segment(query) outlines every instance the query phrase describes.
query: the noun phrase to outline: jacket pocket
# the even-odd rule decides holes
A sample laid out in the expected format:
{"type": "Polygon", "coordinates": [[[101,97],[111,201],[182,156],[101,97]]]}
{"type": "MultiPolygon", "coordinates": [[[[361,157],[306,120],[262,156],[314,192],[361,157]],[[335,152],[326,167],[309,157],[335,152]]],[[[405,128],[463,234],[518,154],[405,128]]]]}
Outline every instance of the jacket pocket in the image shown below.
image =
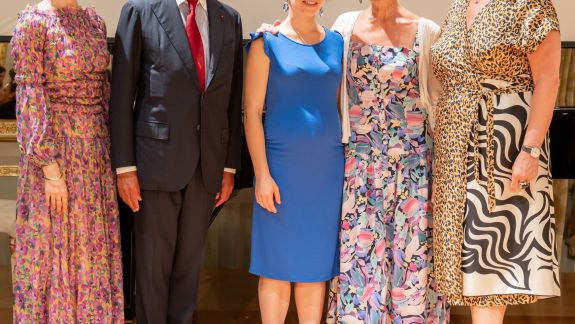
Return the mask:
{"type": "Polygon", "coordinates": [[[169,125],[164,123],[152,122],[138,121],[136,125],[136,131],[135,129],[136,136],[141,137],[145,137],[160,140],[169,140],[169,125]]]}

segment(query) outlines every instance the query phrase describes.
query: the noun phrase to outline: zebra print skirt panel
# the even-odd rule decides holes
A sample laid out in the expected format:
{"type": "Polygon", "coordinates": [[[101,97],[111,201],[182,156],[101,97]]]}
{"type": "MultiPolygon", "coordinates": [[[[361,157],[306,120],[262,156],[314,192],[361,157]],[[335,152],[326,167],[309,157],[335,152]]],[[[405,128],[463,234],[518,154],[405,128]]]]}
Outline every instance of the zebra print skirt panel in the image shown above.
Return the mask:
{"type": "Polygon", "coordinates": [[[519,192],[512,192],[510,188],[513,163],[520,152],[530,113],[531,92],[494,95],[494,143],[495,165],[494,171],[496,206],[489,212],[486,170],[487,144],[486,118],[488,114],[483,100],[479,109],[478,142],[479,150],[474,150],[474,142],[471,134],[467,164],[467,190],[462,257],[463,283],[463,297],[516,294],[537,296],[539,298],[551,297],[560,295],[558,258],[556,254],[554,208],[549,156],[549,139],[545,139],[539,163],[539,176],[532,181],[527,189],[519,192]],[[479,179],[477,179],[474,170],[474,151],[479,153],[479,179]]]}

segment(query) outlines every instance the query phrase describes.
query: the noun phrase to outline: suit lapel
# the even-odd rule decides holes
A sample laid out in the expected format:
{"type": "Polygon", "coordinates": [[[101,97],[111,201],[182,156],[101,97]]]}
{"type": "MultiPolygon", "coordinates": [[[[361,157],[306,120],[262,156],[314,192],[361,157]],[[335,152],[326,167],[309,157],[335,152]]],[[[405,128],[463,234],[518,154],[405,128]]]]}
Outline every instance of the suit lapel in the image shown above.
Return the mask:
{"type": "Polygon", "coordinates": [[[210,66],[208,72],[208,77],[207,81],[208,87],[216,72],[219,60],[221,55],[224,37],[224,32],[225,17],[222,6],[217,0],[207,0],[208,12],[210,47],[210,66]]]}
{"type": "Polygon", "coordinates": [[[152,4],[152,9],[160,24],[167,34],[169,39],[182,61],[197,86],[199,87],[199,81],[197,75],[193,58],[185,29],[179,9],[175,0],[159,0],[152,4]]]}

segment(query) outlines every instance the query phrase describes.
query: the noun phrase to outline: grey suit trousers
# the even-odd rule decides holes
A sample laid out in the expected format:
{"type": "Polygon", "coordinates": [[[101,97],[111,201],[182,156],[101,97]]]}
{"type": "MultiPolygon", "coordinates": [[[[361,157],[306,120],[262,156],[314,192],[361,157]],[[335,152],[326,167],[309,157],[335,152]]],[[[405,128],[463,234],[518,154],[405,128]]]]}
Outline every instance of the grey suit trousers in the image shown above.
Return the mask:
{"type": "Polygon", "coordinates": [[[215,195],[207,192],[204,185],[199,167],[188,185],[180,191],[172,192],[142,190],[142,199],[139,213],[135,216],[136,264],[136,315],[138,324],[188,324],[193,322],[193,315],[196,305],[202,257],[202,250],[214,204],[215,195]]]}

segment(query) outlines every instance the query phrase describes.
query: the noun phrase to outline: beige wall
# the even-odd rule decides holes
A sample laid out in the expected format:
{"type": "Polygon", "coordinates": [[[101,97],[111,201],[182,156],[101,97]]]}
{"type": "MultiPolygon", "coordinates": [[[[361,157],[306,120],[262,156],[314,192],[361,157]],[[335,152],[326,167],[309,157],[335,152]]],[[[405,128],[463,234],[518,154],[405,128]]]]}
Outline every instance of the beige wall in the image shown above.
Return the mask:
{"type": "MultiPolygon", "coordinates": [[[[270,22],[285,15],[281,9],[282,0],[222,0],[238,9],[244,18],[244,34],[247,35],[259,26],[262,21],[270,22]]],[[[441,23],[450,7],[452,0],[399,0],[403,5],[417,14],[441,23]]],[[[573,16],[575,13],[575,0],[553,0],[558,12],[561,24],[563,39],[566,41],[575,41],[575,20],[573,16]]],[[[357,10],[365,7],[370,4],[368,0],[363,0],[363,5],[359,5],[359,0],[327,0],[324,17],[321,19],[323,24],[330,26],[338,15],[346,11],[357,10]]]]}
{"type": "MultiPolygon", "coordinates": [[[[239,10],[244,20],[245,35],[252,31],[264,21],[272,21],[277,18],[282,18],[284,14],[281,9],[282,0],[222,0],[239,10]]],[[[401,3],[415,12],[436,21],[441,22],[450,5],[451,0],[401,0],[401,3]]],[[[25,7],[27,3],[34,3],[38,0],[0,0],[0,35],[10,35],[17,16],[17,12],[25,7]]],[[[94,5],[107,22],[110,37],[114,34],[121,6],[126,1],[120,0],[78,0],[83,5],[94,5]]],[[[575,20],[572,16],[575,12],[575,0],[554,0],[560,17],[564,40],[575,41],[575,20]]],[[[346,11],[359,9],[368,5],[369,1],[365,0],[363,5],[359,5],[359,0],[327,0],[324,17],[321,22],[326,25],[331,25],[337,16],[346,11]]]]}

